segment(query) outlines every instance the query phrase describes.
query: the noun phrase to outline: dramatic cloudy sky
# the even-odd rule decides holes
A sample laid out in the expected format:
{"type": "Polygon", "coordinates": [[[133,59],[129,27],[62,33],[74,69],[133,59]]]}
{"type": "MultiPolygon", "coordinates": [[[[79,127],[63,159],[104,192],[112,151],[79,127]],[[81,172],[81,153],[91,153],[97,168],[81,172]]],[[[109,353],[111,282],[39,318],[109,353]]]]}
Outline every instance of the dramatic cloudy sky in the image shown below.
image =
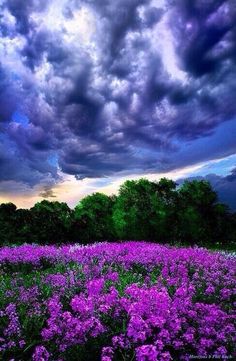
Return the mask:
{"type": "Polygon", "coordinates": [[[128,178],[134,179],[145,176],[151,179],[159,179],[163,174],[174,179],[199,176],[208,178],[219,191],[221,198],[236,209],[236,4],[234,0],[0,0],[0,202],[12,201],[21,207],[27,207],[44,198],[66,201],[72,206],[83,196],[96,190],[108,193],[115,192],[122,181],[128,178]]]}

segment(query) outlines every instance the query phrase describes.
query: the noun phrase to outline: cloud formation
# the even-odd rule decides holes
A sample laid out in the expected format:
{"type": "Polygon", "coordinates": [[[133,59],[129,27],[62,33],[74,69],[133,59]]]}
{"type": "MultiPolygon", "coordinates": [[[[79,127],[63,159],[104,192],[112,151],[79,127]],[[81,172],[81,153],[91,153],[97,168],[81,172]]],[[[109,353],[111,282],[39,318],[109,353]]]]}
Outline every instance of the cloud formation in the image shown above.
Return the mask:
{"type": "MultiPolygon", "coordinates": [[[[231,171],[228,175],[224,176],[222,176],[214,174],[209,174],[203,177],[204,176],[199,176],[186,178],[186,180],[205,180],[209,181],[213,188],[217,193],[219,198],[219,201],[223,203],[228,205],[232,211],[236,212],[236,168],[235,168],[231,170],[231,171]]],[[[184,180],[182,179],[178,181],[178,184],[182,184],[184,180]]]]}
{"type": "MultiPolygon", "coordinates": [[[[230,134],[235,132],[236,103],[236,8],[233,0],[165,0],[161,1],[149,0],[34,0],[26,1],[2,0],[0,4],[0,126],[2,145],[0,152],[0,181],[16,181],[30,185],[43,184],[47,187],[60,180],[58,168],[65,174],[75,175],[78,180],[87,177],[96,178],[122,174],[163,172],[213,158],[236,153],[235,147],[229,142],[216,143],[217,128],[224,134],[224,126],[230,134]],[[16,111],[28,118],[28,124],[23,124],[12,116],[16,111]],[[212,155],[206,150],[198,148],[204,140],[208,140],[212,155]],[[53,164],[48,159],[56,155],[59,164],[53,164]]],[[[48,187],[43,194],[49,196],[48,187]]]]}
{"type": "Polygon", "coordinates": [[[45,186],[43,191],[39,194],[39,196],[45,199],[52,198],[56,198],[56,196],[53,190],[50,186],[45,186]]]}

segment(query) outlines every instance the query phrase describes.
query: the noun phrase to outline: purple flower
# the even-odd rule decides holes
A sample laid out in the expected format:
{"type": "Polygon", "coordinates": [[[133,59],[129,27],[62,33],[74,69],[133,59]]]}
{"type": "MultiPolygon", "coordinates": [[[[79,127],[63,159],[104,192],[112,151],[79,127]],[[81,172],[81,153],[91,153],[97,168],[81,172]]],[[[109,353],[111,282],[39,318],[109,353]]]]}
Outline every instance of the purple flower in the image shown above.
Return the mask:
{"type": "Polygon", "coordinates": [[[98,279],[95,279],[88,282],[87,285],[88,294],[91,296],[99,296],[101,293],[103,289],[105,282],[106,281],[102,278],[98,279]]]}
{"type": "Polygon", "coordinates": [[[144,346],[137,347],[136,350],[136,355],[137,361],[157,361],[158,352],[157,351],[156,346],[152,345],[142,345],[144,346]]]}
{"type": "Polygon", "coordinates": [[[47,350],[44,346],[37,346],[35,349],[34,353],[32,357],[32,360],[35,361],[48,361],[50,356],[49,352],[47,350]]]}
{"type": "Polygon", "coordinates": [[[109,361],[107,360],[112,360],[114,353],[113,348],[111,347],[103,347],[102,352],[102,360],[109,361]]]}
{"type": "Polygon", "coordinates": [[[110,361],[123,353],[127,357],[133,355],[138,360],[168,361],[175,358],[177,353],[180,360],[189,361],[189,352],[195,355],[205,355],[210,354],[223,357],[231,353],[234,345],[235,330],[232,298],[235,282],[234,272],[236,260],[203,249],[195,248],[178,248],[142,242],[126,242],[124,243],[97,244],[85,247],[70,246],[56,247],[22,246],[13,248],[7,247],[0,248],[0,259],[3,275],[9,277],[7,267],[12,264],[16,267],[23,264],[31,265],[32,269],[37,269],[37,276],[30,277],[30,287],[20,272],[11,275],[12,279],[10,286],[2,282],[6,305],[0,312],[1,323],[3,336],[0,340],[0,351],[9,353],[9,358],[17,353],[21,354],[26,344],[30,344],[26,337],[28,331],[26,326],[34,327],[36,316],[39,321],[37,325],[44,324],[41,330],[42,342],[47,342],[47,349],[42,345],[36,347],[33,357],[34,361],[56,359],[55,348],[64,356],[64,352],[78,345],[84,345],[93,338],[95,343],[103,339],[99,337],[105,333],[110,347],[100,344],[102,350],[100,357],[103,361],[110,361]],[[64,273],[53,273],[46,276],[42,267],[45,261],[58,270],[57,264],[63,264],[64,273]],[[71,263],[75,266],[71,272],[71,263]]]}

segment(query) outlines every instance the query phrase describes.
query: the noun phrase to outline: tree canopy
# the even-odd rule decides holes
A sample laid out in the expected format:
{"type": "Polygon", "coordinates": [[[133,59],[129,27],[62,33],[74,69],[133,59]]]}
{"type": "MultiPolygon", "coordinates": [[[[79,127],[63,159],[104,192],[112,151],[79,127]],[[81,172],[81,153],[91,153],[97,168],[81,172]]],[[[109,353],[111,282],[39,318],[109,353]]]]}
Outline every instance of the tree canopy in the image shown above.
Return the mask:
{"type": "Polygon", "coordinates": [[[87,196],[80,201],[74,209],[70,209],[66,203],[44,200],[35,204],[31,209],[19,209],[12,203],[0,204],[0,244],[20,244],[25,242],[32,243],[49,244],[80,243],[85,244],[97,241],[132,240],[146,240],[163,243],[217,247],[234,247],[236,238],[236,214],[231,212],[227,206],[218,202],[217,194],[212,188],[209,182],[201,180],[186,181],[179,187],[174,181],[164,178],[156,183],[143,178],[138,180],[128,180],[121,185],[117,196],[108,196],[98,192],[87,196]]]}

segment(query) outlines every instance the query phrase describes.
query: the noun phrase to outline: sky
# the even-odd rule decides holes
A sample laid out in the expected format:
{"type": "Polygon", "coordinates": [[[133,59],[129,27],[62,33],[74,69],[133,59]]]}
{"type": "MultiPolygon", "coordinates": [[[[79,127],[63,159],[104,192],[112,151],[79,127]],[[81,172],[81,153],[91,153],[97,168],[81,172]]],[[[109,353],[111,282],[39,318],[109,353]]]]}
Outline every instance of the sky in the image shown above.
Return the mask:
{"type": "Polygon", "coordinates": [[[23,0],[0,0],[0,202],[14,202],[18,207],[27,208],[44,199],[63,201],[74,207],[82,197],[97,191],[109,194],[115,193],[124,180],[145,177],[151,180],[157,180],[164,176],[175,180],[200,178],[209,180],[219,193],[220,199],[236,211],[236,0],[23,0]]]}

